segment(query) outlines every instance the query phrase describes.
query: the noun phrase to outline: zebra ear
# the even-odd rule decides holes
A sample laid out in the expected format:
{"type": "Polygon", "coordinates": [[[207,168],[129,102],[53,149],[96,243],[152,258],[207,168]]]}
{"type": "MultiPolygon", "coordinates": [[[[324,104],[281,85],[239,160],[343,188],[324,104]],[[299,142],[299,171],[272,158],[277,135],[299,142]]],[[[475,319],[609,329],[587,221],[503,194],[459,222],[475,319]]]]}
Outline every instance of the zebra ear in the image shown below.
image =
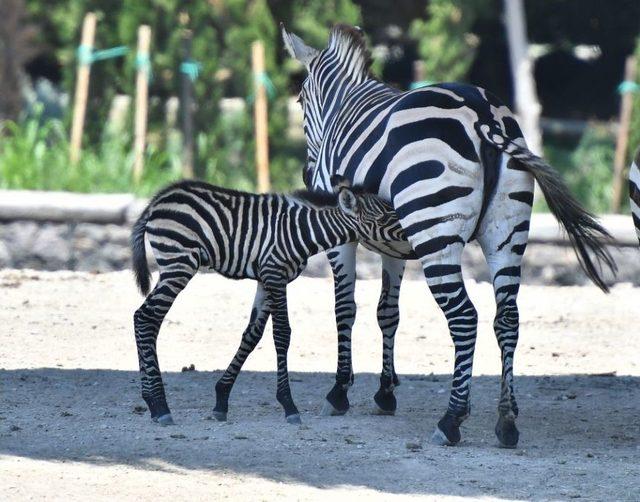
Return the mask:
{"type": "Polygon", "coordinates": [[[346,214],[353,217],[357,216],[358,201],[356,195],[352,192],[350,188],[344,187],[340,187],[338,194],[338,203],[341,210],[346,214]]]}
{"type": "Polygon", "coordinates": [[[342,175],[334,174],[330,180],[332,188],[333,186],[334,193],[338,193],[341,188],[350,188],[351,184],[349,180],[342,175]]]}
{"type": "Polygon", "coordinates": [[[316,49],[306,45],[302,39],[293,33],[288,32],[285,28],[283,23],[280,24],[281,31],[285,47],[291,57],[299,61],[308,69],[309,65],[319,52],[316,49]]]}

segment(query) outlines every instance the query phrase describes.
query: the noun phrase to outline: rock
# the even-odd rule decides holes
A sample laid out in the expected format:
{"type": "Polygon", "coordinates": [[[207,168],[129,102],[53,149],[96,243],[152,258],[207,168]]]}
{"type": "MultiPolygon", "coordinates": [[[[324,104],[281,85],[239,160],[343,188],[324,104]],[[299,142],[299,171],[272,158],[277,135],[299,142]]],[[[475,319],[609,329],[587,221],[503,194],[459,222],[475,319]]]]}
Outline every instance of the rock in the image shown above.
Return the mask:
{"type": "Polygon", "coordinates": [[[72,254],[71,243],[68,238],[68,229],[65,225],[45,224],[36,236],[31,249],[33,256],[43,262],[43,268],[46,270],[68,269],[72,254]]]}
{"type": "Polygon", "coordinates": [[[0,268],[10,268],[12,265],[12,257],[8,247],[4,242],[0,241],[0,268]]]}

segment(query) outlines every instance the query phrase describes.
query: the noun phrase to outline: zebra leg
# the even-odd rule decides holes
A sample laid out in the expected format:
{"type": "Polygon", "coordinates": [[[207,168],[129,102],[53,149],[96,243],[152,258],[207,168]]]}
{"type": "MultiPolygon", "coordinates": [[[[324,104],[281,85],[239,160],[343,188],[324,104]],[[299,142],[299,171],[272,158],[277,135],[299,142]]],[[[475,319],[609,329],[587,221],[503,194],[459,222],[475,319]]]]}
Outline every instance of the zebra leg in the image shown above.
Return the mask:
{"type": "Polygon", "coordinates": [[[332,269],[334,280],[335,304],[335,313],[338,337],[338,357],[336,377],[336,382],[327,395],[321,414],[326,415],[344,415],[349,409],[349,403],[347,393],[354,380],[352,365],[351,342],[351,335],[356,313],[356,305],[354,297],[355,285],[355,267],[357,243],[350,243],[330,250],[327,254],[332,269]]]}
{"type": "Polygon", "coordinates": [[[219,421],[227,421],[228,401],[232,388],[243,365],[262,337],[270,312],[268,305],[266,293],[261,283],[258,283],[250,319],[249,323],[242,335],[242,340],[232,361],[222,376],[215,385],[216,399],[216,404],[212,415],[219,421]]]}
{"type": "Polygon", "coordinates": [[[291,395],[290,385],[287,364],[287,354],[290,343],[291,331],[288,316],[286,289],[286,284],[267,287],[272,314],[273,328],[273,335],[277,358],[277,388],[276,397],[279,403],[283,406],[287,422],[293,424],[297,424],[301,423],[300,415],[291,395]]]}
{"type": "Polygon", "coordinates": [[[494,323],[494,330],[501,353],[502,367],[500,400],[498,407],[498,421],[495,428],[495,432],[502,447],[513,448],[517,446],[519,435],[515,422],[518,415],[518,410],[513,387],[513,359],[518,340],[519,328],[519,314],[517,304],[517,297],[520,281],[520,263],[516,265],[512,264],[501,266],[490,265],[493,278],[493,285],[497,308],[494,323]]]}
{"type": "Polygon", "coordinates": [[[438,423],[431,440],[436,444],[443,445],[455,445],[461,440],[460,425],[470,415],[470,383],[477,330],[478,316],[475,308],[467,294],[464,284],[460,264],[460,255],[441,257],[435,260],[433,256],[423,259],[423,270],[433,296],[446,317],[455,349],[455,359],[451,393],[447,411],[438,423]]]}
{"type": "Polygon", "coordinates": [[[385,415],[394,415],[397,406],[396,399],[393,393],[394,389],[399,383],[394,367],[394,342],[399,320],[398,300],[405,266],[405,261],[382,255],[382,287],[377,312],[378,323],[383,336],[383,365],[380,380],[380,387],[374,397],[376,405],[375,413],[385,415]]]}
{"type": "Polygon", "coordinates": [[[431,291],[447,319],[451,337],[455,348],[455,359],[451,393],[447,411],[438,423],[432,438],[434,443],[442,445],[455,445],[461,440],[460,425],[470,415],[470,383],[477,331],[478,316],[475,308],[467,294],[463,281],[459,259],[449,263],[438,263],[424,267],[425,274],[431,291]]]}
{"type": "Polygon", "coordinates": [[[521,277],[521,263],[528,239],[534,185],[531,176],[510,163],[508,157],[503,155],[500,179],[494,199],[488,209],[477,236],[488,264],[492,279],[496,305],[496,313],[494,321],[494,330],[501,353],[502,367],[500,398],[498,408],[498,419],[495,430],[500,446],[512,448],[518,444],[519,434],[515,424],[518,411],[513,386],[513,359],[517,344],[519,331],[519,318],[517,299],[521,277]]]}
{"type": "Polygon", "coordinates": [[[139,309],[134,313],[134,325],[137,348],[141,367],[142,395],[150,411],[152,420],[163,425],[170,425],[174,423],[167,403],[157,355],[157,339],[160,327],[166,315],[178,294],[182,291],[198,269],[187,265],[183,261],[179,267],[168,268],[161,270],[158,282],[139,309]]]}

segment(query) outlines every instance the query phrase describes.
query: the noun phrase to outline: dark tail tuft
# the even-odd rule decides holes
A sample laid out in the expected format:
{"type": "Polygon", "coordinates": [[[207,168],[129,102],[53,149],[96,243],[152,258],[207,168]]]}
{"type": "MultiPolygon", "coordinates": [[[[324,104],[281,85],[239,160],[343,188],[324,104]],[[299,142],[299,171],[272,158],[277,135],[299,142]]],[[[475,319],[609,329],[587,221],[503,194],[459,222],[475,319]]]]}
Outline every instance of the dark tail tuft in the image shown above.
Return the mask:
{"type": "Polygon", "coordinates": [[[148,217],[148,208],[146,208],[133,227],[130,239],[132,254],[132,264],[138,286],[143,295],[147,295],[150,289],[150,274],[147,261],[144,238],[146,230],[146,225],[148,217]]]}
{"type": "Polygon", "coordinates": [[[519,147],[511,143],[506,151],[511,157],[533,175],[541,188],[551,212],[566,230],[580,264],[587,275],[597,286],[605,292],[610,290],[601,276],[602,264],[606,265],[615,276],[617,270],[617,265],[606,248],[606,241],[612,241],[611,235],[599,224],[594,216],[585,209],[581,205],[573,196],[560,174],[541,158],[535,155],[527,149],[519,147]],[[596,268],[588,252],[593,252],[599,266],[596,268]]]}

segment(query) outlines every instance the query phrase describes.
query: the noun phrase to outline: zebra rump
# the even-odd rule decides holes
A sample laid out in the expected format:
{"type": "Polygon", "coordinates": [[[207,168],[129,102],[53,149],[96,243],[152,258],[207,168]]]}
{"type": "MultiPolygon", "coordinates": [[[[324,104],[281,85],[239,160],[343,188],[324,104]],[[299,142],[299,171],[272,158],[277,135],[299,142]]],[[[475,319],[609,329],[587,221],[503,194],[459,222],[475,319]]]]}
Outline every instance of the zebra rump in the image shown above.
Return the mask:
{"type": "Polygon", "coordinates": [[[566,231],[581,266],[589,278],[604,292],[608,292],[609,288],[601,276],[602,264],[606,265],[615,276],[617,270],[617,265],[606,247],[606,242],[611,242],[612,238],[608,231],[599,224],[594,215],[587,211],[573,196],[560,174],[540,157],[534,154],[530,150],[518,146],[510,141],[505,151],[519,167],[531,173],[539,184],[548,206],[554,216],[566,231]],[[599,264],[598,271],[589,254],[589,250],[593,253],[599,264]]]}

